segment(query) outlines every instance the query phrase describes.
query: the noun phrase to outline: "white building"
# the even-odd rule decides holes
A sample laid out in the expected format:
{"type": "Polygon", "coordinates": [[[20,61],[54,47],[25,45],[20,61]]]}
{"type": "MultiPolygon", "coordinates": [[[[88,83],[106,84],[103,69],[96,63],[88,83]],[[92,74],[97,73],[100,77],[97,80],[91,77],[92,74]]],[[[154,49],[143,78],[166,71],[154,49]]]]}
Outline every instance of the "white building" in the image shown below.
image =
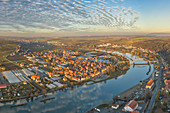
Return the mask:
{"type": "Polygon", "coordinates": [[[113,104],[111,107],[114,109],[118,109],[119,105],[117,104],[113,104]]]}
{"type": "Polygon", "coordinates": [[[134,100],[129,101],[126,105],[125,104],[124,110],[128,112],[133,112],[136,108],[137,110],[138,104],[138,103],[134,100]]]}

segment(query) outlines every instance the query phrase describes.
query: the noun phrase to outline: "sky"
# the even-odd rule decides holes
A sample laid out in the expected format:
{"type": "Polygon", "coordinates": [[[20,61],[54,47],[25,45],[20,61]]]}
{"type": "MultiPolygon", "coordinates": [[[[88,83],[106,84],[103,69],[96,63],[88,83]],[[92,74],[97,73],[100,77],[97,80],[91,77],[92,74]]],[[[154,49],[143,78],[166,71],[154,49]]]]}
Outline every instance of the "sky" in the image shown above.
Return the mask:
{"type": "Polygon", "coordinates": [[[170,33],[170,10],[169,3],[170,5],[170,0],[0,0],[0,36],[27,36],[25,37],[33,36],[43,37],[72,36],[81,36],[102,35],[123,34],[134,33],[170,33]]]}

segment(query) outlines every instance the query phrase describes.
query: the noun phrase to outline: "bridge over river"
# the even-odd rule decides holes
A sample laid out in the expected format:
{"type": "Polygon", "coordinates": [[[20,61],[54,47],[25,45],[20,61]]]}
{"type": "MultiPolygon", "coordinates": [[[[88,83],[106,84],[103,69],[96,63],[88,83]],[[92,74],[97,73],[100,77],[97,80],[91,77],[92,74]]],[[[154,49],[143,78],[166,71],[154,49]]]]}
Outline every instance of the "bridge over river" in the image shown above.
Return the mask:
{"type": "Polygon", "coordinates": [[[134,61],[130,60],[132,61],[120,61],[117,63],[122,63],[127,62],[131,64],[132,65],[149,65],[153,63],[156,63],[158,61],[152,61],[146,60],[148,61],[144,60],[146,61],[140,60],[132,60],[134,61]]]}

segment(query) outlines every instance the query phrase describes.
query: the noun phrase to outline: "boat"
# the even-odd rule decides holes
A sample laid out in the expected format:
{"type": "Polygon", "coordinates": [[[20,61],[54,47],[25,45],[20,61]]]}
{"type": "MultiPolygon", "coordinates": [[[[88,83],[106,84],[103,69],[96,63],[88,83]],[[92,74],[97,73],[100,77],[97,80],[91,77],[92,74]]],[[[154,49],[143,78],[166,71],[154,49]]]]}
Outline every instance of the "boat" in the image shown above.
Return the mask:
{"type": "Polygon", "coordinates": [[[10,107],[14,107],[23,106],[27,104],[25,103],[21,103],[23,104],[11,105],[10,106],[10,107]]]}
{"type": "Polygon", "coordinates": [[[49,97],[51,98],[46,98],[42,100],[40,100],[40,102],[44,102],[48,100],[55,99],[55,97],[49,97]]]}

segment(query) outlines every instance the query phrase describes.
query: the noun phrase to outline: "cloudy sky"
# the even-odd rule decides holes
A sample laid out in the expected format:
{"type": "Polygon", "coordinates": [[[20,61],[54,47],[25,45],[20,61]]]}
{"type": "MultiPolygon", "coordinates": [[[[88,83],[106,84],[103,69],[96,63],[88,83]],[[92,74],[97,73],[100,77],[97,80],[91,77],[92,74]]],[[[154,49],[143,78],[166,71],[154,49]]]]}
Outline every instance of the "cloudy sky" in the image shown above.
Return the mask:
{"type": "Polygon", "coordinates": [[[95,35],[120,34],[133,33],[141,33],[164,32],[170,32],[170,10],[169,3],[170,5],[170,0],[0,0],[0,35],[3,36],[62,36],[95,35]]]}

